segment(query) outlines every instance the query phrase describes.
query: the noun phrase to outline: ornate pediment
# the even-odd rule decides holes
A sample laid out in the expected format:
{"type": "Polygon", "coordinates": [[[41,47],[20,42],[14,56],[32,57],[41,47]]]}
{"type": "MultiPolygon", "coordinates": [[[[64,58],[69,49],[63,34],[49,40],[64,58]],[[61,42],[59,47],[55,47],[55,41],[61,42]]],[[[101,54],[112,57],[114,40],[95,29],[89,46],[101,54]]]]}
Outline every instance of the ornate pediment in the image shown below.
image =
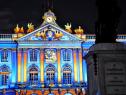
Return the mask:
{"type": "Polygon", "coordinates": [[[80,38],[76,37],[76,36],[71,34],[64,30],[59,27],[52,24],[46,24],[48,25],[44,25],[32,32],[18,39],[18,40],[22,41],[20,40],[44,40],[48,41],[59,40],[82,40],[80,38]]]}

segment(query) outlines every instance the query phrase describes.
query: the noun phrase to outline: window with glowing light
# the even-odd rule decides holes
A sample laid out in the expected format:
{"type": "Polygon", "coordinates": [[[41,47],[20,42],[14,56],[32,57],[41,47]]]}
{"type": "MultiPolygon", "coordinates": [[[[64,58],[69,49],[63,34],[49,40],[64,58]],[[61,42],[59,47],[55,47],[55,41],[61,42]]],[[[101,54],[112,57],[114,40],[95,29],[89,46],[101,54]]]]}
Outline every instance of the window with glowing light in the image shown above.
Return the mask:
{"type": "Polygon", "coordinates": [[[71,66],[67,65],[63,68],[63,84],[71,84],[72,74],[71,66]]]}
{"type": "Polygon", "coordinates": [[[33,66],[32,66],[29,71],[29,80],[31,84],[33,84],[37,82],[38,82],[38,71],[37,67],[33,66]]]}
{"type": "Polygon", "coordinates": [[[55,82],[55,68],[53,66],[49,66],[48,68],[47,66],[46,74],[47,80],[49,84],[54,84],[55,82]]]}
{"type": "Polygon", "coordinates": [[[8,84],[9,76],[9,68],[6,66],[2,66],[1,71],[2,84],[3,85],[7,85],[8,84]]]}

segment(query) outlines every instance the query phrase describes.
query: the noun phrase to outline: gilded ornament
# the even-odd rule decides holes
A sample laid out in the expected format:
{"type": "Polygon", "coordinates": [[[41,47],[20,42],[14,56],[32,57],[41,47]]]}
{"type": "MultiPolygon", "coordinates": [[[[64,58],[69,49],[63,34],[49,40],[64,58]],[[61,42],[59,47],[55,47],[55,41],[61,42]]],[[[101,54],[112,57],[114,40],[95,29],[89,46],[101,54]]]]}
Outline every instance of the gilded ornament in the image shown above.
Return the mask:
{"type": "Polygon", "coordinates": [[[76,34],[83,34],[84,32],[84,31],[80,25],[79,28],[74,30],[76,34]]]}
{"type": "Polygon", "coordinates": [[[71,26],[72,28],[71,24],[67,23],[67,25],[65,25],[65,29],[67,32],[72,33],[72,31],[71,26]]]}
{"type": "Polygon", "coordinates": [[[21,32],[20,31],[20,27],[19,29],[18,23],[15,29],[14,27],[14,32],[17,33],[21,32]]]}
{"type": "Polygon", "coordinates": [[[34,31],[34,25],[32,23],[28,23],[27,28],[28,26],[27,32],[29,33],[33,31],[34,31]]]}

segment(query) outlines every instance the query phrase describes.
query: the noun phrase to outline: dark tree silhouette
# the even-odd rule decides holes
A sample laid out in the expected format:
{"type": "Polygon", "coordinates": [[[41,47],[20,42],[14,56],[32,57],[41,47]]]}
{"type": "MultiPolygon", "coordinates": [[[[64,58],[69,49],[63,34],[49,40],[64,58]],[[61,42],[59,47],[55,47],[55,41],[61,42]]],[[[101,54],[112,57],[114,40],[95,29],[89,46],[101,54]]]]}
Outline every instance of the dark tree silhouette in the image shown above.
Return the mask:
{"type": "Polygon", "coordinates": [[[96,28],[95,33],[96,31],[95,35],[96,33],[96,43],[109,43],[107,42],[111,43],[116,42],[117,33],[118,29],[119,20],[121,15],[121,10],[118,5],[116,0],[96,0],[96,4],[98,11],[98,19],[96,23],[96,28]]]}

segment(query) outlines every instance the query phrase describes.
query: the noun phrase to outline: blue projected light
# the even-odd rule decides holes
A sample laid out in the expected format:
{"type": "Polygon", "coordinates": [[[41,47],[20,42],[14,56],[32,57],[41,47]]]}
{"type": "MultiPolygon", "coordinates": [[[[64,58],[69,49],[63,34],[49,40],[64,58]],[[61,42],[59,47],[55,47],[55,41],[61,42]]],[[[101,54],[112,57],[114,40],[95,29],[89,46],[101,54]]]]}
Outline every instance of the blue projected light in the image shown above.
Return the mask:
{"type": "Polygon", "coordinates": [[[83,60],[83,74],[85,83],[87,83],[87,64],[85,60],[83,60]]]}
{"type": "MultiPolygon", "coordinates": [[[[79,27],[76,34],[71,34],[70,32],[63,29],[56,23],[56,18],[54,13],[50,10],[51,11],[46,12],[44,16],[43,17],[44,21],[41,26],[36,29],[30,24],[28,25],[28,29],[29,29],[35,30],[28,33],[23,33],[19,30],[21,30],[18,26],[13,30],[17,30],[16,34],[0,34],[0,95],[6,94],[7,95],[15,95],[16,93],[21,94],[40,95],[40,93],[43,95],[55,95],[58,93],[62,93],[60,94],[66,93],[63,95],[75,95],[76,91],[82,92],[83,95],[85,95],[83,92],[87,90],[88,83],[87,70],[87,64],[85,59],[84,58],[87,54],[91,46],[95,44],[95,35],[87,34],[82,35],[77,33],[83,33],[81,32],[79,27]],[[6,68],[3,72],[3,70],[2,66],[10,68],[7,70],[6,68]],[[6,53],[2,52],[3,50],[7,50],[8,55],[8,57],[6,53]],[[4,94],[4,90],[10,90],[5,92],[4,94]],[[49,21],[47,20],[51,20],[52,18],[52,22],[49,21]],[[8,60],[6,61],[2,61],[6,59],[8,60]],[[8,39],[9,36],[9,41],[8,39]],[[12,91],[14,92],[9,92],[12,91]]],[[[123,35],[118,37],[118,41],[122,42],[126,44],[126,36],[124,35],[123,35]]],[[[67,24],[68,30],[70,29],[71,31],[71,25],[67,24]]]]}
{"type": "Polygon", "coordinates": [[[66,95],[73,95],[70,93],[65,93],[67,94],[63,94],[66,95]]]}
{"type": "Polygon", "coordinates": [[[12,44],[4,43],[5,44],[0,44],[0,48],[16,48],[17,45],[16,44],[12,44]]]}

